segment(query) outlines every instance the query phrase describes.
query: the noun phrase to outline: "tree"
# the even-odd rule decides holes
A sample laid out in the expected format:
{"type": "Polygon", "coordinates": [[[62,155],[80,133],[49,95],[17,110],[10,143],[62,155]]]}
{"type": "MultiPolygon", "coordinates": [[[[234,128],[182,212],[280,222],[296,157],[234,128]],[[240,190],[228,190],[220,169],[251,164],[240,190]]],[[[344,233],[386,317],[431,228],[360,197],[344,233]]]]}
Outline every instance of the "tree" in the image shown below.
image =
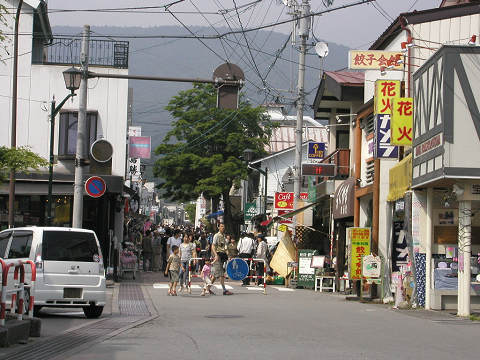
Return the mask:
{"type": "Polygon", "coordinates": [[[196,208],[196,203],[190,203],[185,205],[185,211],[187,215],[190,222],[193,223],[195,222],[196,208]]]}
{"type": "Polygon", "coordinates": [[[175,119],[172,130],[168,132],[163,142],[156,150],[156,154],[162,156],[155,162],[154,175],[164,180],[158,186],[165,191],[165,195],[175,201],[187,202],[196,199],[203,193],[205,197],[218,201],[222,196],[224,203],[224,219],[228,233],[232,231],[232,207],[228,196],[232,186],[239,187],[241,179],[247,178],[247,164],[242,160],[243,151],[248,148],[263,156],[265,152],[264,147],[269,141],[273,126],[263,108],[251,106],[248,102],[241,100],[238,110],[217,109],[216,104],[216,89],[211,85],[195,84],[192,89],[180,93],[172,98],[166,108],[175,119]]]}
{"type": "Polygon", "coordinates": [[[8,54],[6,47],[4,43],[7,39],[5,35],[5,31],[1,29],[3,28],[7,28],[8,26],[6,15],[8,15],[8,12],[6,7],[4,4],[0,4],[0,51],[1,49],[0,56],[0,64],[3,60],[2,59],[2,53],[6,53],[8,54]]]}
{"type": "Polygon", "coordinates": [[[32,170],[37,170],[41,167],[48,166],[48,161],[32,151],[27,147],[10,148],[5,146],[0,146],[0,181],[5,181],[11,171],[18,172],[28,172],[32,170]]]}

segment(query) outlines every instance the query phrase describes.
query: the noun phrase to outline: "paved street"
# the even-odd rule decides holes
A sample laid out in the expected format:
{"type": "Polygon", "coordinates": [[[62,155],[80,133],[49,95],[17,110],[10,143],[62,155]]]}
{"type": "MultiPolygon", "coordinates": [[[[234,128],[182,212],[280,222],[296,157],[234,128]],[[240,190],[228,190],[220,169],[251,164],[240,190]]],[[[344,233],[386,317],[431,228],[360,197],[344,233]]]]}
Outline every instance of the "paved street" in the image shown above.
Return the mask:
{"type": "Polygon", "coordinates": [[[67,358],[77,360],[85,359],[116,360],[139,358],[144,360],[161,358],[188,359],[293,359],[299,356],[306,359],[478,359],[475,349],[477,339],[471,334],[480,332],[480,324],[433,312],[393,310],[386,306],[344,301],[344,296],[316,293],[310,290],[281,291],[280,288],[268,287],[268,295],[232,284],[234,295],[229,297],[221,296],[199,297],[200,289],[194,289],[192,294],[169,298],[162,283],[144,285],[144,294],[151,299],[158,317],[153,320],[86,349],[67,358]]]}

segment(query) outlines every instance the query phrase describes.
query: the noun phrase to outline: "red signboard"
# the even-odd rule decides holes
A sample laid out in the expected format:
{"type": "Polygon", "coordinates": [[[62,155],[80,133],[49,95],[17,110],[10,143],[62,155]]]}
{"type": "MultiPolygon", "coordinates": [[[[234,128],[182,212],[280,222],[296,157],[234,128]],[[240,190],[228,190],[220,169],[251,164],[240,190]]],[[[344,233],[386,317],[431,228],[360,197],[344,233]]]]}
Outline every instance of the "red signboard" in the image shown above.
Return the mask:
{"type": "MultiPolygon", "coordinates": [[[[274,204],[276,209],[288,209],[293,210],[294,200],[294,193],[292,192],[276,192],[275,195],[275,202],[274,204]]],[[[304,201],[308,200],[308,193],[304,192],[305,193],[300,193],[300,199],[304,201]]]]}
{"type": "MultiPolygon", "coordinates": [[[[278,216],[282,217],[283,216],[293,211],[294,210],[283,210],[279,209],[278,212],[278,216]]],[[[281,224],[292,223],[292,219],[290,218],[285,219],[280,221],[281,224]]]]}

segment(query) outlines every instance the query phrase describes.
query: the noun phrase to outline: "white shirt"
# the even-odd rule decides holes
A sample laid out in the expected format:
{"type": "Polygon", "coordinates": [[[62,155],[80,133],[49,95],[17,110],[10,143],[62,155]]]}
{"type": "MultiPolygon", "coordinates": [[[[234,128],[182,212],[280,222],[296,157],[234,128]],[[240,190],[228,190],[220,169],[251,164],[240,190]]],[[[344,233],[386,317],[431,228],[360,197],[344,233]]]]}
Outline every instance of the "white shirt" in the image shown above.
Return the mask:
{"type": "Polygon", "coordinates": [[[181,243],[182,242],[181,237],[176,238],[172,236],[167,241],[167,246],[169,246],[169,253],[170,255],[173,254],[172,248],[174,244],[175,245],[179,247],[181,243]]]}
{"type": "Polygon", "coordinates": [[[255,240],[247,236],[240,239],[237,245],[237,247],[239,254],[244,253],[246,253],[251,254],[254,249],[255,245],[255,240]]]}

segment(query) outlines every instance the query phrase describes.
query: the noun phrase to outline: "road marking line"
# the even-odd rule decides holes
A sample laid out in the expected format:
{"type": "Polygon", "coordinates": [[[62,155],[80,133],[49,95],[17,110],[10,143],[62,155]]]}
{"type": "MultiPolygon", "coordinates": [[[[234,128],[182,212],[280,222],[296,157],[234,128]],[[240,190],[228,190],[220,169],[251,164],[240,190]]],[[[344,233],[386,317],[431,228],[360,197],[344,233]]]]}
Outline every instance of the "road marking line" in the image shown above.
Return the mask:
{"type": "Polygon", "coordinates": [[[291,292],[295,291],[294,289],[281,287],[274,287],[272,288],[279,290],[277,291],[282,291],[291,292]]]}
{"type": "Polygon", "coordinates": [[[194,285],[196,284],[192,285],[191,284],[191,289],[200,289],[203,287],[199,285],[194,285]]]}
{"type": "MultiPolygon", "coordinates": [[[[216,284],[214,285],[213,285],[216,289],[221,290],[223,289],[221,285],[217,284],[216,284]]],[[[225,285],[225,288],[228,290],[233,290],[233,287],[229,285],[225,285]]]]}
{"type": "Polygon", "coordinates": [[[156,289],[167,289],[169,288],[169,284],[155,283],[154,285],[153,283],[153,288],[156,289]]]}
{"type": "Polygon", "coordinates": [[[262,287],[247,287],[247,290],[258,291],[262,291],[265,289],[262,287]]]}

